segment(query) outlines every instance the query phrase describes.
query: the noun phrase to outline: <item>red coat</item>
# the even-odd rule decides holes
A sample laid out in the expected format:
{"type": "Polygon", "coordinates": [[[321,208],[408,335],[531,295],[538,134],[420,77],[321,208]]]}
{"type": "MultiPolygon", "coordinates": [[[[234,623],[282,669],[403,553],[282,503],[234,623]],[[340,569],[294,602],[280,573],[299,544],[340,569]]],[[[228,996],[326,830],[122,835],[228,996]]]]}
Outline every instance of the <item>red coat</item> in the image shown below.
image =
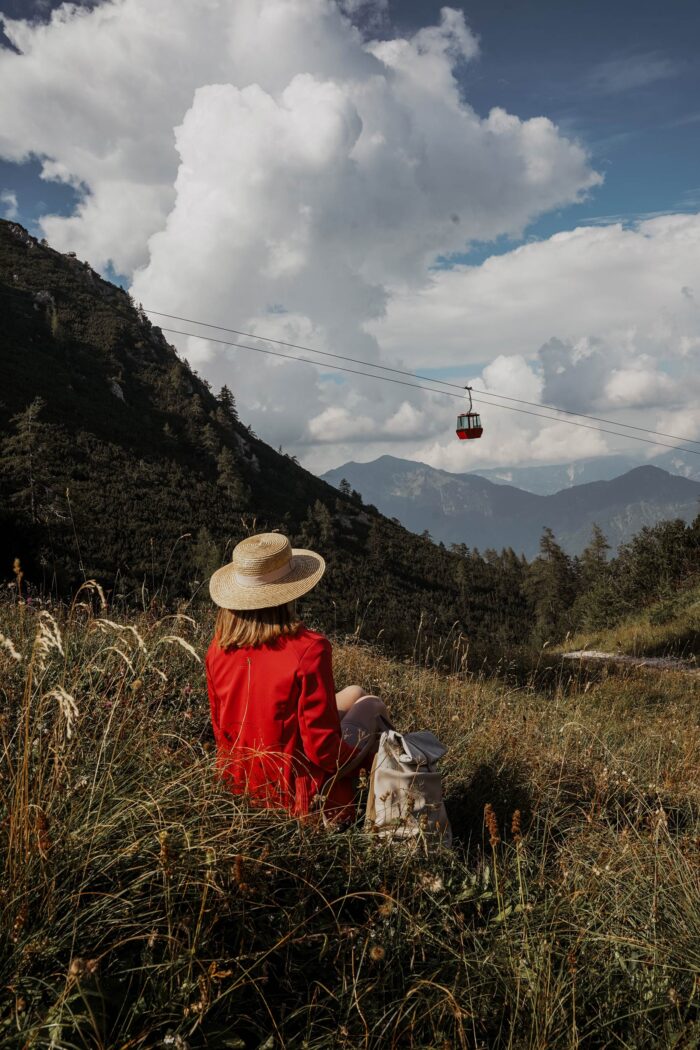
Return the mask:
{"type": "MultiPolygon", "coordinates": [[[[342,742],[332,669],[331,645],[323,635],[302,627],[295,636],[283,636],[271,644],[223,651],[214,639],[205,659],[213,728],[218,750],[218,763],[233,793],[246,794],[266,806],[286,808],[295,815],[308,814],[322,785],[353,755],[352,749],[342,742]]],[[[338,778],[329,791],[327,807],[337,815],[352,815],[354,784],[350,778],[338,778]]]]}

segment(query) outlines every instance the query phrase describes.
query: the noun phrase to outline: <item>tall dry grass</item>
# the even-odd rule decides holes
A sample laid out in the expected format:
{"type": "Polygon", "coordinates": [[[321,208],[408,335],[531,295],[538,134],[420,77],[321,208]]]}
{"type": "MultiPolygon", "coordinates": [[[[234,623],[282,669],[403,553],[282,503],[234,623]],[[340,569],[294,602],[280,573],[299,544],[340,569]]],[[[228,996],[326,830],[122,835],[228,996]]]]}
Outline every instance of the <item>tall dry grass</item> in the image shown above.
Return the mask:
{"type": "Polygon", "coordinates": [[[653,604],[646,609],[631,616],[613,628],[578,630],[560,649],[597,649],[634,656],[655,656],[680,658],[696,665],[700,654],[700,585],[679,587],[675,594],[653,604]]]}
{"type": "Polygon", "coordinates": [[[451,749],[444,763],[447,803],[459,840],[457,850],[428,853],[374,843],[361,829],[338,834],[267,811],[250,810],[218,785],[214,772],[201,659],[210,627],[183,616],[125,622],[101,607],[101,596],[87,585],[70,609],[0,606],[2,930],[0,954],[0,1047],[198,1047],[401,1048],[692,1047],[700,1040],[700,743],[697,685],[686,676],[635,674],[582,677],[551,663],[523,686],[471,672],[460,658],[452,675],[387,659],[357,644],[336,646],[337,683],[356,681],[386,697],[401,728],[432,727],[451,749]]]}

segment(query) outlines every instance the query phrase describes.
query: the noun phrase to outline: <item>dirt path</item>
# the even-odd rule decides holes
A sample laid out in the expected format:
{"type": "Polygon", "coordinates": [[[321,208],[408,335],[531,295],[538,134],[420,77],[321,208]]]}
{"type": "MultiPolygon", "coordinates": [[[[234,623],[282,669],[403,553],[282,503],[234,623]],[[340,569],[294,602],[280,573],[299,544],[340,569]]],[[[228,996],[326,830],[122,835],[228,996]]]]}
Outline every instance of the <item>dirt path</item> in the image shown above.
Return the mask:
{"type": "Polygon", "coordinates": [[[700,668],[693,662],[667,657],[655,657],[633,656],[596,650],[580,650],[562,654],[564,659],[587,663],[594,662],[641,667],[659,670],[677,671],[696,675],[700,674],[700,668]]]}

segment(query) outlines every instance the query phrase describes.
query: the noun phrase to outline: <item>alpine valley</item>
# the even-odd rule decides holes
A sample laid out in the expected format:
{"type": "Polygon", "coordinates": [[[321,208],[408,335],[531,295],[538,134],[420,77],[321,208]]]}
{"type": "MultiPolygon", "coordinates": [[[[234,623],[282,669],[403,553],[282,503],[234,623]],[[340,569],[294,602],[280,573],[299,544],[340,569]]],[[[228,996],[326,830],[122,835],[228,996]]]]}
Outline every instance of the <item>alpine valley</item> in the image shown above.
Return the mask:
{"type": "Polygon", "coordinates": [[[429,532],[433,539],[449,544],[460,543],[482,550],[510,547],[529,558],[538,553],[543,527],[551,528],[560,544],[571,555],[580,554],[587,544],[594,524],[600,527],[615,550],[643,528],[666,519],[694,520],[699,511],[700,481],[676,475],[652,465],[638,466],[617,477],[568,487],[547,496],[491,480],[475,473],[453,474],[417,462],[386,456],[367,463],[349,462],[324,474],[323,479],[337,486],[344,480],[384,514],[397,520],[416,533],[429,532]]]}
{"type": "Polygon", "coordinates": [[[680,581],[694,579],[698,545],[700,483],[646,465],[611,481],[602,481],[543,496],[473,475],[454,476],[420,464],[383,457],[372,464],[348,464],[320,479],[265,443],[239,418],[234,389],[215,392],[182,358],[123,289],[106,281],[85,262],[54,250],[14,222],[0,221],[0,578],[10,599],[68,599],[85,580],[97,580],[112,606],[155,612],[209,607],[207,580],[243,535],[279,528],[298,546],[321,550],[329,565],[323,581],[302,603],[304,617],[337,635],[350,634],[400,654],[453,652],[449,638],[467,638],[471,659],[500,661],[504,652],[525,651],[583,624],[612,624],[652,601],[674,593],[680,581]]]}

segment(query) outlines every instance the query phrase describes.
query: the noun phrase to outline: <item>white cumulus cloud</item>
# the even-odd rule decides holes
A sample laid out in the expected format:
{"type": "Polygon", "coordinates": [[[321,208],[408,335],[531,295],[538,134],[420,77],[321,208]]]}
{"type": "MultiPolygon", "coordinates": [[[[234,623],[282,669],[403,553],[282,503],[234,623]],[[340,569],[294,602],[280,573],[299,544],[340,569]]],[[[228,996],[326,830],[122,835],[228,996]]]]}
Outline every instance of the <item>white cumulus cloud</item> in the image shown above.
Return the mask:
{"type": "Polygon", "coordinates": [[[8,189],[3,189],[0,193],[0,207],[2,207],[3,217],[8,220],[15,220],[19,215],[18,199],[16,192],[8,189]]]}
{"type": "MultiPolygon", "coordinates": [[[[692,226],[667,218],[629,232],[620,228],[573,231],[490,260],[481,267],[431,272],[435,257],[461,251],[472,241],[519,235],[541,213],[580,199],[601,182],[581,144],[566,138],[546,116],[525,120],[497,108],[479,115],[461,92],[457,76],[463,64],[478,61],[479,43],[461,11],[444,7],[437,23],[407,35],[368,40],[368,27],[387,26],[387,4],[324,0],[112,0],[89,10],[65,5],[45,24],[6,19],[3,28],[19,53],[0,51],[0,95],[13,98],[0,129],[0,156],[14,160],[41,157],[46,178],[69,181],[82,195],[73,215],[45,215],[40,224],[53,245],[129,275],[134,295],[147,306],[353,357],[400,367],[458,366],[466,379],[486,366],[480,381],[546,397],[556,381],[541,346],[556,338],[563,346],[557,366],[582,380],[577,363],[583,340],[624,347],[593,387],[607,405],[642,404],[653,387],[658,344],[683,340],[688,360],[697,332],[681,316],[696,309],[697,271],[688,261],[697,246],[692,226]],[[645,354],[643,369],[630,360],[638,352],[645,354]]],[[[291,448],[314,467],[328,466],[358,447],[365,458],[377,450],[455,458],[465,453],[450,435],[458,403],[354,375],[337,374],[179,335],[176,344],[215,386],[226,381],[237,393],[242,416],[269,442],[291,448]]],[[[471,453],[503,462],[526,451],[519,429],[490,421],[490,440],[471,453]]],[[[531,440],[529,454],[543,457],[560,442],[556,423],[550,436],[531,440]]],[[[280,353],[277,344],[254,343],[280,353]]]]}
{"type": "MultiPolygon", "coordinates": [[[[434,361],[462,367],[464,378],[481,390],[614,419],[635,426],[698,440],[700,431],[700,306],[695,294],[700,288],[700,215],[673,215],[654,218],[627,229],[620,224],[581,228],[492,257],[481,265],[434,272],[430,283],[416,293],[391,295],[386,315],[371,327],[384,347],[398,349],[416,370],[434,361]]],[[[413,454],[445,468],[582,458],[626,445],[650,455],[665,450],[618,440],[610,435],[526,415],[537,407],[511,404],[526,411],[521,414],[487,404],[487,396],[480,403],[487,429],[478,447],[456,445],[447,429],[437,440],[418,445],[413,454]]],[[[606,425],[580,419],[589,426],[606,425]]]]}

